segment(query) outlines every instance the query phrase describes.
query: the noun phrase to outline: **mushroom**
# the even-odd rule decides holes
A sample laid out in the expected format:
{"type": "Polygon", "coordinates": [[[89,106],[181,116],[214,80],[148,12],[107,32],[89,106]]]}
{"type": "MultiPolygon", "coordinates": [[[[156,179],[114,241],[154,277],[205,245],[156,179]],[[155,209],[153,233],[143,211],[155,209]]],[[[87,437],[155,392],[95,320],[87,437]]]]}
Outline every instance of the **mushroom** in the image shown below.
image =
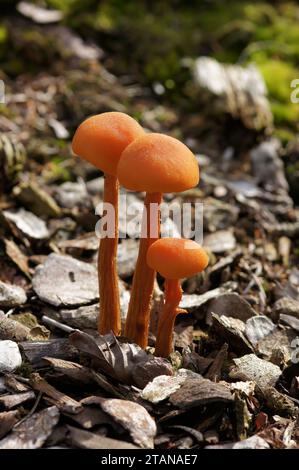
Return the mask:
{"type": "Polygon", "coordinates": [[[199,169],[197,161],[193,153],[182,143],[176,139],[166,135],[154,133],[150,133],[139,137],[127,147],[122,154],[118,164],[117,173],[120,183],[129,190],[140,191],[146,191],[144,205],[143,228],[139,246],[139,252],[134,275],[128,312],[125,327],[125,336],[133,340],[143,348],[147,347],[150,310],[150,304],[153,291],[155,276],[155,270],[146,264],[146,255],[149,248],[159,237],[160,233],[159,224],[159,208],[162,198],[162,193],[169,192],[178,192],[186,190],[198,184],[199,178],[199,169]]]}
{"type": "Polygon", "coordinates": [[[150,268],[159,272],[165,279],[165,300],[162,312],[158,322],[156,341],[155,356],[168,357],[173,348],[172,334],[177,313],[185,313],[185,311],[178,308],[182,295],[182,291],[180,283],[180,279],[191,276],[204,270],[208,264],[209,259],[204,249],[194,241],[185,239],[163,238],[152,244],[147,253],[147,262],[150,268]]]}
{"type": "Polygon", "coordinates": [[[119,186],[116,174],[117,165],[122,152],[132,141],[144,133],[142,127],[132,118],[125,113],[115,112],[107,112],[87,118],[78,128],[73,138],[72,145],[72,151],[105,173],[105,181],[103,202],[111,204],[114,208],[114,238],[103,237],[100,243],[98,263],[99,281],[100,311],[98,325],[99,334],[106,334],[112,330],[116,336],[120,334],[121,324],[116,256],[118,240],[118,190],[119,186]]]}

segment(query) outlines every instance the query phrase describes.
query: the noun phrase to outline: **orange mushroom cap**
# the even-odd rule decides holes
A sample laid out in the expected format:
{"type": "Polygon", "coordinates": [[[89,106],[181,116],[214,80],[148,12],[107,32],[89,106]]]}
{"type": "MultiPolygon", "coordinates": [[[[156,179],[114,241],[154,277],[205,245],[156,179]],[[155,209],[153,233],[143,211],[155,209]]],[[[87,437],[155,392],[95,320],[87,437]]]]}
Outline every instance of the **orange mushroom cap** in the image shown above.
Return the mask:
{"type": "Polygon", "coordinates": [[[180,279],[191,276],[204,270],[208,264],[209,260],[208,255],[202,247],[194,241],[185,239],[163,238],[153,243],[148,250],[147,255],[147,264],[153,269],[158,272],[167,279],[180,279]]]}
{"type": "Polygon", "coordinates": [[[72,143],[72,148],[73,152],[104,172],[116,176],[116,171],[119,159],[124,149],[136,138],[144,134],[143,128],[131,117],[125,113],[117,112],[107,112],[90,117],[82,122],[76,131],[72,143]]]}
{"type": "Polygon", "coordinates": [[[197,185],[199,180],[199,169],[197,161],[194,155],[183,143],[176,139],[166,135],[155,133],[150,133],[139,137],[126,148],[122,154],[117,169],[117,175],[120,182],[126,189],[137,191],[145,191],[151,193],[157,192],[161,193],[168,192],[181,192],[197,185]]]}

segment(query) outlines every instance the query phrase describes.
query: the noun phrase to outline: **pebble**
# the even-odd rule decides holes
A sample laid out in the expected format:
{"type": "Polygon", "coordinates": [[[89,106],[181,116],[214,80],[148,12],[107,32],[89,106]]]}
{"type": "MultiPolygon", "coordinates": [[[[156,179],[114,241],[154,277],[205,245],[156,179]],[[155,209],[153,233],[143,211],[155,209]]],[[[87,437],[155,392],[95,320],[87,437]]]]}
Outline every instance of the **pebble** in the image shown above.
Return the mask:
{"type": "Polygon", "coordinates": [[[15,371],[21,364],[22,360],[20,352],[17,343],[9,340],[0,341],[0,373],[7,373],[15,371]]]}

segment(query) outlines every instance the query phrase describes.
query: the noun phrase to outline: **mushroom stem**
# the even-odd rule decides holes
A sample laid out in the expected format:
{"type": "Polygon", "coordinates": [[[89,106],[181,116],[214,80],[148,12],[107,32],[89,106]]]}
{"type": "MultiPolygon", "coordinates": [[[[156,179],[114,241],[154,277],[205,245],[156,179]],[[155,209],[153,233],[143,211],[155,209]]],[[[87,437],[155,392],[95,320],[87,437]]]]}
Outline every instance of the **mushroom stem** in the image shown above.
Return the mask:
{"type": "Polygon", "coordinates": [[[100,310],[98,322],[98,332],[103,335],[108,333],[112,330],[115,335],[119,335],[121,331],[121,322],[120,309],[117,264],[116,258],[117,254],[118,236],[118,198],[119,184],[117,178],[109,174],[105,174],[104,195],[104,203],[110,203],[114,208],[114,238],[105,237],[101,239],[98,258],[99,288],[100,302],[100,310]]]}
{"type": "Polygon", "coordinates": [[[156,340],[155,355],[161,357],[168,357],[173,349],[173,330],[175,322],[176,317],[178,313],[183,313],[184,311],[178,308],[178,306],[182,297],[182,291],[180,281],[176,279],[165,279],[165,301],[163,309],[161,315],[159,319],[156,340]]]}
{"type": "Polygon", "coordinates": [[[140,240],[138,257],[134,274],[131,295],[125,328],[125,335],[138,344],[141,348],[145,348],[148,344],[148,335],[150,311],[150,304],[153,291],[156,272],[147,265],[146,258],[148,248],[159,238],[160,232],[160,219],[159,208],[162,198],[162,193],[147,193],[145,198],[142,225],[142,234],[140,240]]]}

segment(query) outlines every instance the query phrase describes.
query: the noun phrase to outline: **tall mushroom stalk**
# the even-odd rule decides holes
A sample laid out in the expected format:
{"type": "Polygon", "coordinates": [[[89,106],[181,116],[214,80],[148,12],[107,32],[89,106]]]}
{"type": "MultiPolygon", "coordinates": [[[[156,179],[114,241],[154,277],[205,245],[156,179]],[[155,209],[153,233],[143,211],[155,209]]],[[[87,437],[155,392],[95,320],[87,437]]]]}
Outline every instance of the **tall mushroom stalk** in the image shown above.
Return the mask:
{"type": "Polygon", "coordinates": [[[148,328],[150,312],[149,308],[154,287],[154,283],[156,274],[155,270],[149,267],[145,261],[147,252],[150,246],[159,238],[160,230],[160,221],[159,208],[162,198],[162,193],[147,193],[144,202],[143,218],[141,231],[143,236],[140,237],[139,251],[135,270],[134,274],[130,300],[125,327],[125,336],[133,340],[143,348],[147,347],[148,341],[148,328]]]}
{"type": "Polygon", "coordinates": [[[182,291],[180,283],[180,279],[193,275],[204,270],[208,264],[208,257],[205,251],[195,242],[191,240],[166,238],[158,240],[152,244],[147,253],[147,263],[152,269],[156,269],[165,279],[165,299],[163,309],[159,319],[156,339],[155,356],[168,357],[173,349],[173,332],[175,321],[177,314],[186,312],[178,308],[182,295],[182,291]]]}
{"type": "Polygon", "coordinates": [[[118,190],[119,186],[116,171],[119,159],[125,148],[138,137],[144,134],[142,127],[132,118],[126,114],[117,112],[109,112],[90,117],[79,126],[72,141],[72,148],[74,153],[92,164],[99,169],[104,172],[105,177],[103,202],[105,211],[105,203],[111,204],[114,209],[113,220],[109,221],[114,227],[113,237],[102,237],[100,243],[98,264],[100,309],[98,320],[98,330],[100,334],[107,334],[112,330],[116,336],[121,333],[121,320],[116,256],[118,241],[118,190]]]}
{"type": "Polygon", "coordinates": [[[137,191],[147,191],[144,203],[144,214],[143,222],[146,226],[145,238],[141,237],[139,247],[139,253],[133,279],[131,295],[125,328],[125,335],[143,348],[148,345],[148,335],[150,311],[150,306],[154,285],[156,271],[146,264],[146,255],[149,248],[159,237],[159,206],[164,192],[178,192],[186,190],[196,185],[199,180],[199,169],[195,156],[185,145],[176,139],[162,134],[151,133],[140,137],[127,147],[123,153],[118,164],[117,173],[120,183],[127,189],[137,191]],[[150,210],[155,203],[155,210],[150,210]]]}
{"type": "Polygon", "coordinates": [[[103,199],[104,207],[106,203],[111,204],[114,209],[114,221],[111,222],[114,226],[114,237],[103,237],[101,240],[98,255],[98,274],[99,286],[100,308],[100,313],[98,319],[98,330],[100,334],[106,334],[112,330],[115,335],[119,335],[121,331],[121,320],[119,294],[117,266],[118,225],[118,204],[119,184],[117,178],[109,174],[105,174],[104,195],[103,199]]]}

